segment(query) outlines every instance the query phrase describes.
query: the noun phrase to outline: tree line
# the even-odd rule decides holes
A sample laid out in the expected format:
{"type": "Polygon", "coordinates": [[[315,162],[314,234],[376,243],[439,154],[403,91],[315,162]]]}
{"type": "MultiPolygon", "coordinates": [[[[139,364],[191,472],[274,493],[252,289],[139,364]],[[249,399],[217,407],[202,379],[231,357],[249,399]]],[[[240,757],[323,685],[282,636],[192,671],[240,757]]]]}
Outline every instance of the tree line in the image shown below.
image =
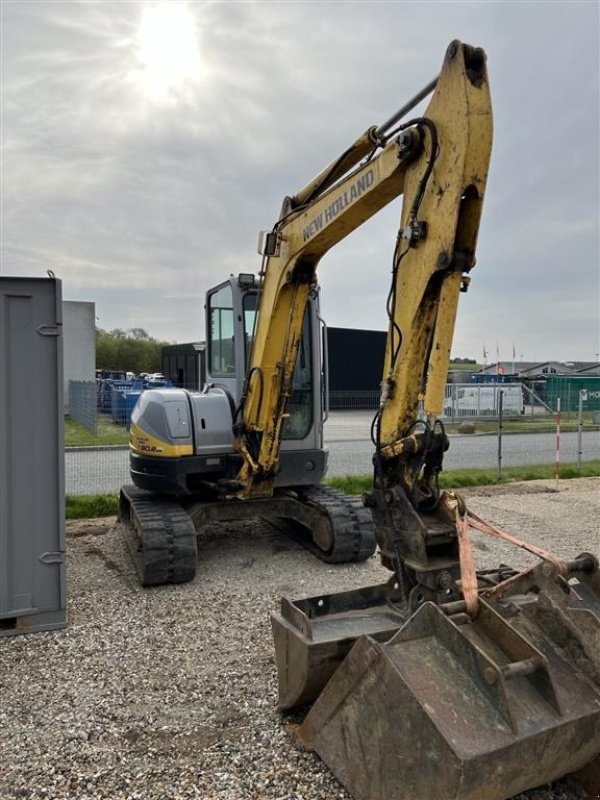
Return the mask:
{"type": "Polygon", "coordinates": [[[161,353],[162,347],[171,343],[154,339],[143,328],[115,329],[110,332],[96,327],[96,369],[117,370],[129,371],[139,374],[143,372],[152,373],[159,372],[161,368],[161,353]]]}

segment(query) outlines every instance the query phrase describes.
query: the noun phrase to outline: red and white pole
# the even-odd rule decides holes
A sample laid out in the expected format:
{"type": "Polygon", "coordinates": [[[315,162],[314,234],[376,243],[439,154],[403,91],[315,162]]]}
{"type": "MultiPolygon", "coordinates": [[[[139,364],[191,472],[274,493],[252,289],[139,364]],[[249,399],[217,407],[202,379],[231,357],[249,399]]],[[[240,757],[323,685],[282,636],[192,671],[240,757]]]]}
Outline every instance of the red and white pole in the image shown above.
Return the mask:
{"type": "Polygon", "coordinates": [[[558,487],[559,476],[560,470],[560,433],[561,411],[561,399],[559,396],[557,400],[556,429],[556,448],[555,471],[555,475],[556,487],[558,487]]]}

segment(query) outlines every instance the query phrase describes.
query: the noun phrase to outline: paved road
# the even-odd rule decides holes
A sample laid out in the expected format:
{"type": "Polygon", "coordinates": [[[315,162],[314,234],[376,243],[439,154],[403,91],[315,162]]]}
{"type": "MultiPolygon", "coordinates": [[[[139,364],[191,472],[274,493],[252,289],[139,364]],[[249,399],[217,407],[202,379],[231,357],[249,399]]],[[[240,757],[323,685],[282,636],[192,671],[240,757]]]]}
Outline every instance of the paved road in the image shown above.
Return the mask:
{"type": "MultiPolygon", "coordinates": [[[[330,451],[330,475],[365,474],[371,470],[373,447],[370,440],[370,428],[373,412],[357,411],[353,412],[337,412],[332,414],[325,427],[327,444],[330,451]]],[[[554,464],[556,451],[556,433],[505,434],[502,439],[502,466],[522,466],[534,464],[554,464]]],[[[498,440],[496,435],[450,435],[450,450],[445,454],[444,463],[445,469],[480,468],[495,468],[498,462],[498,440]]],[[[600,459],[600,431],[585,431],[582,436],[582,460],[600,459]]],[[[577,461],[577,433],[563,433],[560,439],[560,460],[564,463],[577,461]]]]}
{"type": "MultiPolygon", "coordinates": [[[[337,411],[326,424],[325,431],[327,445],[330,451],[330,476],[370,473],[373,448],[369,434],[371,414],[360,412],[345,413],[337,411]]],[[[66,451],[66,494],[115,493],[123,483],[129,482],[127,449],[110,448],[103,450],[66,451]]],[[[519,466],[533,464],[553,464],[555,459],[556,439],[555,433],[536,433],[532,434],[508,434],[503,437],[503,466],[519,466]]],[[[450,449],[446,455],[444,465],[446,469],[497,467],[497,436],[452,435],[450,449]]],[[[582,438],[582,460],[600,459],[600,431],[585,431],[582,438]]],[[[565,463],[577,461],[577,433],[562,433],[561,438],[561,461],[565,463]]]]}
{"type": "MultiPolygon", "coordinates": [[[[556,445],[556,435],[551,433],[536,433],[532,434],[506,434],[502,440],[502,466],[520,466],[536,464],[554,464],[556,445]]],[[[496,468],[498,461],[498,441],[496,436],[490,435],[482,436],[450,435],[450,448],[444,459],[444,469],[481,468],[496,468]]],[[[329,441],[330,457],[330,475],[362,474],[370,472],[373,447],[370,440],[329,441]]],[[[600,458],[600,432],[584,432],[582,439],[582,460],[590,460],[600,458]]],[[[562,433],[560,459],[563,463],[577,461],[577,433],[562,433]]]]}
{"type": "Polygon", "coordinates": [[[101,494],[106,493],[117,493],[121,485],[131,482],[128,470],[128,447],[109,447],[101,449],[90,448],[72,449],[67,449],[65,455],[65,490],[67,495],[101,494]]]}

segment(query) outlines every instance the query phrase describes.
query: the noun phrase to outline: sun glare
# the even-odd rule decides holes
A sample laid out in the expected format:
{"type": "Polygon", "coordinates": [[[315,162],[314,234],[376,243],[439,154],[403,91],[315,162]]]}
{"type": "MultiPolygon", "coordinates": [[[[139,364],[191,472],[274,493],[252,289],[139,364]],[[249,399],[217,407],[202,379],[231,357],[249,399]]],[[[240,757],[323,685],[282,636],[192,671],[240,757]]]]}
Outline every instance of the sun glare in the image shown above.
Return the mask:
{"type": "Polygon", "coordinates": [[[136,36],[137,55],[142,67],[142,85],[148,96],[157,101],[167,100],[172,93],[180,90],[188,83],[196,82],[201,76],[201,63],[195,19],[187,4],[165,0],[145,8],[136,36]]]}

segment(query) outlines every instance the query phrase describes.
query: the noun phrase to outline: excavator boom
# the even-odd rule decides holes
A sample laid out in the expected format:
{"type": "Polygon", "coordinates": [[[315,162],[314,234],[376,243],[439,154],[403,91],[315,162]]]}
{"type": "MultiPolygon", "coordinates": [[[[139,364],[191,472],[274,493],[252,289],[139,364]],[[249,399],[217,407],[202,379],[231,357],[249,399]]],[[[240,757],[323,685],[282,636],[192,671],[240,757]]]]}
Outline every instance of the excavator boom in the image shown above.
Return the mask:
{"type": "Polygon", "coordinates": [[[451,44],[440,77],[426,88],[436,88],[425,115],[389,130],[389,125],[369,128],[352,146],[293,197],[285,199],[279,221],[269,235],[250,368],[242,406],[243,424],[239,426],[236,448],[245,460],[238,476],[238,497],[268,495],[272,490],[281,437],[306,304],[320,259],[327,251],[398,196],[404,194],[402,220],[395,257],[386,358],[386,396],[390,399],[381,416],[381,438],[393,452],[409,434],[422,395],[427,413],[441,413],[458,293],[467,283],[465,275],[474,265],[474,251],[492,141],[492,113],[483,51],[456,42],[451,44]]]}

